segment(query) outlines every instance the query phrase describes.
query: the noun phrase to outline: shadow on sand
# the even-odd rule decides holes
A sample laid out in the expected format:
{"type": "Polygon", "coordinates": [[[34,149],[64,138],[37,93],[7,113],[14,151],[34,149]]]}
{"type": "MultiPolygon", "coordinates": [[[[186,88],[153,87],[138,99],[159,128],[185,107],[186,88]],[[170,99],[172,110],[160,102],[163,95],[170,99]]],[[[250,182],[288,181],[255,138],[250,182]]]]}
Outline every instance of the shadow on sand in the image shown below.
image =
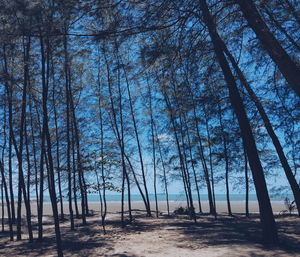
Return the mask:
{"type": "MultiPolygon", "coordinates": [[[[268,246],[263,244],[262,233],[259,220],[257,216],[246,218],[240,215],[230,216],[222,215],[218,215],[217,219],[209,215],[198,215],[196,224],[186,216],[182,215],[163,215],[158,218],[150,217],[145,217],[145,213],[139,212],[135,212],[132,224],[126,219],[126,226],[121,229],[121,223],[118,216],[113,219],[107,220],[107,235],[103,234],[100,218],[98,219],[89,220],[87,226],[77,225],[75,230],[71,231],[67,220],[63,222],[62,230],[63,246],[66,256],[91,256],[95,252],[95,248],[101,248],[101,256],[134,257],[134,254],[120,253],[114,253],[114,245],[119,238],[128,234],[147,232],[164,229],[176,233],[178,237],[172,238],[172,242],[183,248],[222,247],[236,248],[242,254],[238,256],[250,256],[254,257],[265,256],[269,252],[279,252],[287,255],[296,254],[300,254],[300,234],[299,219],[295,216],[282,217],[277,217],[277,222],[280,240],[279,244],[275,246],[268,246]]],[[[44,256],[49,253],[55,254],[55,239],[53,235],[53,226],[45,227],[45,238],[41,241],[35,240],[32,244],[25,240],[10,243],[8,240],[8,232],[0,233],[1,238],[7,237],[7,245],[0,243],[0,256],[6,256],[7,247],[13,248],[13,254],[17,256],[44,256]]],[[[45,224],[52,224],[46,217],[45,224]]],[[[76,224],[80,224],[79,219],[76,224]]]]}

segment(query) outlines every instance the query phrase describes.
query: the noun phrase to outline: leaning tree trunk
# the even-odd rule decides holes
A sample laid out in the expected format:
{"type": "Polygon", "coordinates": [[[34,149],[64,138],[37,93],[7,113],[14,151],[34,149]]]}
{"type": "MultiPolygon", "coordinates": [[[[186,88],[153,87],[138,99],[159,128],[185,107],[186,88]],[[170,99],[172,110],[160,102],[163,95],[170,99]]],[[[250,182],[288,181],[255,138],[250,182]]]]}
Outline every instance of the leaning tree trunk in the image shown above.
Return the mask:
{"type": "Polygon", "coordinates": [[[231,206],[230,202],[229,187],[229,158],[228,153],[227,142],[225,133],[226,133],[222,119],[222,112],[220,104],[218,104],[219,120],[220,125],[221,129],[223,144],[224,149],[225,167],[225,177],[226,191],[226,195],[228,211],[229,216],[232,216],[231,206]]]}
{"type": "Polygon", "coordinates": [[[222,45],[218,39],[218,35],[216,29],[213,19],[209,11],[207,4],[205,0],[199,0],[201,9],[203,14],[204,21],[208,29],[214,48],[219,63],[223,72],[225,80],[227,84],[229,92],[229,97],[234,111],[237,117],[240,128],[243,141],[249,161],[252,172],[257,195],[260,212],[260,217],[263,230],[263,236],[265,241],[271,243],[278,243],[278,238],[276,224],[274,218],[263,170],[259,157],[255,141],[247,115],[233,75],[231,71],[230,66],[222,50],[222,45]]]}
{"type": "Polygon", "coordinates": [[[204,175],[207,188],[208,198],[209,204],[210,214],[215,214],[216,212],[215,206],[213,200],[213,196],[210,181],[209,173],[206,161],[204,154],[203,144],[202,143],[202,139],[200,133],[198,118],[196,112],[196,105],[192,91],[190,88],[191,87],[188,87],[191,95],[193,106],[193,113],[195,124],[196,130],[196,134],[198,139],[199,147],[198,145],[199,150],[201,163],[203,168],[204,175]]]}
{"type": "Polygon", "coordinates": [[[249,25],[255,33],[269,55],[278,67],[282,74],[295,92],[300,97],[300,69],[287,53],[280,43],[269,29],[252,0],[236,0],[237,4],[239,5],[241,10],[249,25]]]}
{"type": "Polygon", "coordinates": [[[196,174],[196,170],[194,162],[195,161],[193,157],[192,150],[192,146],[191,142],[189,129],[187,120],[184,114],[184,118],[185,128],[187,133],[188,145],[188,149],[191,162],[192,169],[193,173],[194,181],[196,189],[198,201],[199,208],[199,212],[202,213],[201,199],[200,196],[200,189],[198,183],[197,175],[196,174]]]}
{"type": "MultiPolygon", "coordinates": [[[[130,190],[129,187],[129,180],[128,176],[125,162],[125,158],[127,158],[125,153],[124,138],[123,132],[124,132],[123,126],[122,103],[121,95],[120,90],[120,82],[118,82],[119,98],[120,118],[121,122],[121,128],[118,127],[116,109],[113,97],[112,86],[111,80],[110,69],[107,58],[106,54],[104,51],[104,56],[107,74],[107,79],[109,95],[110,102],[112,115],[113,116],[111,120],[112,128],[113,126],[115,134],[120,150],[121,159],[122,165],[122,176],[121,199],[121,217],[122,227],[126,226],[125,225],[124,220],[124,204],[125,196],[124,198],[125,182],[125,178],[128,178],[127,183],[128,181],[128,190],[130,190]]],[[[129,212],[131,218],[131,203],[129,198],[128,200],[129,206],[129,212]]],[[[146,202],[144,201],[145,202],[145,206],[147,206],[146,202]]],[[[136,181],[137,185],[138,185],[137,179],[136,181]]],[[[138,187],[140,191],[140,187],[138,186],[138,187]]],[[[136,178],[134,174],[135,180],[136,178]]],[[[118,75],[119,77],[119,72],[118,75]]]]}
{"type": "MultiPolygon", "coordinates": [[[[140,138],[137,127],[137,124],[133,107],[133,105],[130,87],[126,69],[124,68],[123,69],[125,76],[126,86],[129,99],[130,110],[132,121],[133,123],[135,136],[137,145],[140,163],[141,167],[143,183],[147,202],[147,215],[150,216],[151,216],[151,209],[148,190],[147,184],[143,158],[141,144],[140,138]]],[[[124,67],[124,65],[121,59],[121,63],[123,67],[124,67]]],[[[119,55],[118,58],[119,59],[120,59],[119,55]]]]}
{"type": "Polygon", "coordinates": [[[300,188],[290,166],[283,150],[283,148],[273,128],[270,120],[261,102],[251,87],[243,73],[232,55],[229,51],[224,42],[219,36],[218,38],[221,44],[225,53],[228,57],[231,63],[237,74],[240,81],[245,88],[249,95],[251,99],[254,103],[263,121],[267,131],[270,137],[275,148],[286,176],[291,187],[294,196],[298,211],[298,215],[300,216],[300,188]]]}
{"type": "Polygon", "coordinates": [[[168,215],[170,215],[169,197],[168,188],[168,184],[166,170],[164,161],[161,147],[160,142],[159,140],[156,126],[154,126],[158,149],[163,170],[163,178],[164,176],[163,182],[164,180],[164,185],[166,197],[167,211],[168,215]]]}

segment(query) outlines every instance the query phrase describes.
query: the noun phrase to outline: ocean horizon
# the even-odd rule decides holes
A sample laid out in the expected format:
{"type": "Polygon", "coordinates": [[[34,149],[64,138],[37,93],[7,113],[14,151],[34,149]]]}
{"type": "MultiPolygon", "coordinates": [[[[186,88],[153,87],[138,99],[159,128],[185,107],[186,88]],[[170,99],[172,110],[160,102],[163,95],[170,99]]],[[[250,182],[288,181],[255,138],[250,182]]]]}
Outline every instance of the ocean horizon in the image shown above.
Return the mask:
{"type": "MultiPolygon", "coordinates": [[[[169,194],[169,201],[177,202],[186,201],[186,199],[185,194],[169,194]]],[[[293,200],[293,195],[289,194],[284,194],[286,195],[270,195],[270,200],[273,201],[283,201],[287,197],[291,200],[293,200]]],[[[121,194],[107,194],[106,197],[106,201],[111,202],[117,202],[121,201],[121,194]]],[[[245,201],[247,195],[243,194],[230,194],[230,200],[233,201],[245,201]]],[[[91,202],[99,202],[100,200],[99,195],[97,194],[89,194],[88,197],[88,201],[91,202]]],[[[131,197],[131,201],[136,202],[143,201],[143,200],[140,194],[132,194],[131,197]]],[[[217,194],[215,195],[216,201],[227,201],[226,194],[217,194]]],[[[158,201],[166,201],[166,195],[161,193],[156,195],[158,196],[157,197],[158,201]]],[[[255,194],[249,194],[249,201],[257,201],[257,198],[255,194]]],[[[200,197],[201,201],[208,201],[208,195],[206,194],[201,194],[200,197]]],[[[155,195],[153,194],[149,194],[149,200],[151,201],[155,201],[155,195]]],[[[197,194],[193,194],[193,199],[194,201],[198,201],[197,194]]],[[[50,197],[46,195],[44,197],[46,201],[50,201],[50,197]]],[[[128,196],[129,195],[125,194],[125,200],[128,200],[128,196]]],[[[67,199],[66,195],[64,198],[67,199]]],[[[79,200],[79,195],[78,198],[79,200]]]]}

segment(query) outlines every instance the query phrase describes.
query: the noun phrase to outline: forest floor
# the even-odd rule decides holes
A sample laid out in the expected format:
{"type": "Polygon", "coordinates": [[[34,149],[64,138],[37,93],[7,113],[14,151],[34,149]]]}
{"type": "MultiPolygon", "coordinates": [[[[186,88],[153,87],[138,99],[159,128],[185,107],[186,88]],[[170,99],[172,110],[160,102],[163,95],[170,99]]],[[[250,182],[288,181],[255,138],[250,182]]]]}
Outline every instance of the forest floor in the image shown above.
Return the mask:
{"type": "MultiPolygon", "coordinates": [[[[277,246],[266,246],[262,244],[261,231],[259,224],[259,220],[254,213],[250,219],[240,215],[229,217],[224,214],[218,215],[217,219],[208,215],[199,216],[196,224],[183,215],[171,216],[163,215],[158,218],[147,218],[144,213],[137,211],[133,222],[122,229],[119,214],[109,214],[107,221],[106,232],[104,236],[98,214],[88,217],[88,226],[77,225],[75,231],[70,231],[68,221],[62,222],[61,229],[65,256],[113,256],[124,257],[151,256],[155,257],[166,256],[183,257],[204,256],[224,256],[228,257],[245,256],[257,257],[261,256],[300,256],[300,219],[295,215],[276,216],[278,227],[280,242],[277,246]]],[[[25,232],[23,241],[10,242],[7,234],[0,233],[0,256],[56,256],[53,221],[51,216],[46,216],[44,230],[45,239],[41,242],[27,243],[25,232]]]]}

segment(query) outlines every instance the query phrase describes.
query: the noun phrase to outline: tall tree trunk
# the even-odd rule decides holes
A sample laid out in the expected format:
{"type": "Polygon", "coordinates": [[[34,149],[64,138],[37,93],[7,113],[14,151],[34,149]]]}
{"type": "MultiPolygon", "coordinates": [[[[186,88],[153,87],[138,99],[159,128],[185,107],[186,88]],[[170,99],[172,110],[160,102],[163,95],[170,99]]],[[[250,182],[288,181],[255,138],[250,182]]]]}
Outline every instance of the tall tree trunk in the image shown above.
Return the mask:
{"type": "Polygon", "coordinates": [[[156,217],[160,216],[159,215],[158,207],[157,190],[157,179],[156,160],[156,146],[155,142],[154,125],[153,111],[152,104],[152,95],[151,88],[148,84],[149,103],[150,121],[151,132],[152,148],[152,155],[153,169],[153,173],[154,181],[153,179],[154,187],[155,202],[156,210],[156,217]]]}
{"type": "Polygon", "coordinates": [[[189,129],[187,120],[184,114],[184,119],[185,129],[187,133],[188,147],[189,154],[192,168],[194,180],[195,185],[197,194],[198,204],[199,208],[199,212],[202,213],[202,208],[201,204],[200,191],[198,183],[197,175],[196,174],[196,170],[194,162],[195,161],[193,157],[192,150],[192,146],[191,142],[189,129]]]}
{"type": "Polygon", "coordinates": [[[219,122],[221,129],[223,144],[224,151],[225,165],[225,178],[226,190],[226,194],[228,213],[231,217],[232,215],[231,206],[230,202],[229,187],[229,159],[227,146],[226,133],[222,119],[222,110],[220,104],[218,104],[218,108],[219,122]]]}
{"type": "MultiPolygon", "coordinates": [[[[86,215],[88,214],[86,208],[86,185],[84,185],[84,176],[82,164],[81,149],[80,149],[79,128],[78,130],[77,120],[76,116],[74,103],[72,90],[70,81],[69,79],[68,87],[69,85],[68,91],[70,102],[70,108],[72,117],[74,132],[74,136],[76,148],[77,161],[77,165],[78,179],[80,189],[81,197],[81,210],[82,224],[85,225],[87,224],[86,219],[86,215]]],[[[70,68],[68,65],[69,69],[68,71],[70,75],[70,68]]],[[[69,78],[71,77],[69,74],[69,78]]]]}
{"type": "Polygon", "coordinates": [[[73,195],[75,208],[76,218],[78,219],[80,218],[78,205],[77,196],[77,189],[78,191],[77,184],[78,179],[77,181],[78,176],[76,174],[77,169],[76,168],[76,161],[75,154],[76,156],[75,150],[74,133],[73,125],[71,123],[71,142],[72,160],[72,164],[73,182],[73,195]]]}
{"type": "Polygon", "coordinates": [[[43,119],[43,129],[41,137],[41,144],[40,163],[40,172],[39,179],[40,177],[39,185],[40,185],[39,189],[40,191],[39,196],[38,215],[38,236],[39,240],[42,240],[43,236],[43,221],[42,223],[43,215],[43,210],[44,190],[44,166],[45,146],[45,122],[43,119]]]}
{"type": "Polygon", "coordinates": [[[104,207],[103,206],[103,201],[101,191],[100,181],[99,176],[97,170],[97,164],[95,168],[95,172],[97,183],[97,190],[99,195],[100,205],[100,212],[102,223],[103,233],[106,234],[105,224],[105,220],[103,218],[104,207]]]}
{"type": "Polygon", "coordinates": [[[196,106],[197,106],[194,99],[193,93],[189,85],[188,87],[192,100],[193,113],[195,124],[196,129],[196,133],[198,140],[199,145],[198,148],[199,150],[201,163],[203,168],[205,181],[206,183],[208,196],[209,204],[210,214],[215,214],[216,212],[215,206],[213,200],[213,196],[210,182],[209,173],[205,157],[204,155],[204,151],[202,142],[202,138],[200,132],[198,119],[196,110],[196,106]]]}
{"type": "Polygon", "coordinates": [[[134,111],[133,106],[132,100],[130,87],[126,69],[123,67],[125,67],[119,55],[118,58],[120,61],[120,62],[122,65],[125,77],[126,84],[128,97],[129,97],[129,101],[131,116],[134,128],[135,137],[136,139],[139,157],[142,174],[143,183],[144,187],[145,194],[147,202],[147,215],[149,216],[153,215],[151,213],[151,209],[149,197],[148,189],[147,185],[145,172],[144,167],[144,163],[143,158],[141,145],[138,131],[137,126],[137,124],[134,111]]]}
{"type": "Polygon", "coordinates": [[[4,232],[5,226],[4,228],[5,220],[5,210],[4,195],[5,193],[5,198],[7,206],[7,211],[8,223],[9,227],[10,241],[13,241],[13,228],[11,216],[10,204],[9,199],[9,195],[6,182],[4,167],[4,158],[6,149],[7,137],[7,114],[6,107],[7,109],[7,104],[6,100],[4,104],[3,117],[4,122],[3,129],[3,136],[4,138],[2,148],[2,154],[0,162],[1,184],[1,199],[2,219],[2,232],[4,232]]]}
{"type": "Polygon", "coordinates": [[[17,235],[17,239],[21,241],[21,211],[22,193],[23,195],[26,212],[26,216],[27,224],[28,228],[29,242],[33,242],[33,238],[31,222],[31,212],[30,203],[28,200],[28,196],[26,192],[26,188],[25,184],[23,168],[23,161],[24,131],[26,119],[27,88],[29,79],[29,69],[28,65],[29,63],[30,45],[31,41],[30,36],[25,45],[25,38],[23,38],[23,54],[24,68],[23,81],[24,83],[22,93],[21,119],[20,123],[19,142],[19,148],[17,145],[16,139],[14,135],[13,131],[11,131],[12,135],[12,139],[17,157],[18,161],[18,204],[17,235]]]}
{"type": "Polygon", "coordinates": [[[237,74],[240,81],[245,88],[249,95],[251,99],[254,103],[263,121],[267,131],[270,137],[275,148],[280,161],[292,190],[294,196],[298,211],[298,215],[300,216],[300,188],[292,171],[292,170],[284,153],[283,148],[273,128],[270,120],[261,102],[255,93],[252,89],[246,78],[232,55],[229,51],[225,44],[220,37],[218,39],[222,46],[225,53],[228,57],[231,63],[237,74]]]}
{"type": "Polygon", "coordinates": [[[164,184],[164,185],[166,197],[167,211],[168,215],[170,215],[169,197],[168,188],[168,184],[166,170],[164,160],[160,143],[158,136],[157,130],[156,126],[154,126],[156,138],[157,140],[158,149],[162,166],[163,170],[163,174],[164,180],[163,178],[164,184]]]}
{"type": "MultiPolygon", "coordinates": [[[[196,219],[195,210],[193,204],[192,196],[191,191],[189,180],[186,169],[184,159],[183,153],[181,147],[180,148],[180,143],[176,126],[172,108],[170,101],[166,92],[163,92],[163,97],[169,112],[169,116],[172,126],[176,143],[178,155],[179,157],[181,171],[185,190],[188,208],[190,212],[190,216],[196,223],[196,219]]],[[[183,132],[181,127],[181,129],[181,135],[183,132]]],[[[184,152],[186,150],[184,149],[183,149],[184,152]]],[[[182,123],[181,121],[181,125],[182,127],[182,123]]]]}
{"type": "Polygon", "coordinates": [[[34,129],[33,122],[33,117],[32,102],[33,100],[31,96],[33,95],[31,93],[29,96],[29,103],[30,121],[30,132],[32,136],[32,144],[34,168],[34,173],[35,191],[35,195],[37,207],[37,213],[39,210],[39,201],[38,184],[38,174],[37,157],[37,153],[36,146],[34,129]]]}
{"type": "MultiPolygon", "coordinates": [[[[104,234],[106,233],[105,224],[105,220],[107,213],[106,189],[106,180],[104,166],[104,138],[103,119],[103,115],[101,99],[102,93],[101,89],[100,72],[100,68],[98,68],[98,72],[97,76],[98,80],[97,79],[98,85],[98,95],[99,93],[98,102],[99,113],[100,129],[100,146],[101,166],[102,186],[102,191],[101,208],[100,213],[101,211],[101,221],[103,229],[104,234]]],[[[101,198],[101,192],[99,187],[99,195],[101,198]]],[[[100,180],[97,178],[99,185],[100,180]]]]}
{"type": "MultiPolygon", "coordinates": [[[[109,94],[110,103],[111,107],[112,115],[113,116],[111,120],[112,126],[114,128],[114,132],[120,149],[121,160],[122,166],[122,176],[121,199],[121,217],[122,227],[126,226],[125,225],[124,220],[124,199],[125,201],[124,195],[125,179],[128,178],[127,173],[126,165],[125,160],[126,156],[125,152],[124,139],[123,118],[122,111],[122,100],[120,88],[120,72],[118,69],[118,85],[119,99],[120,119],[120,123],[121,127],[120,130],[117,122],[117,118],[115,104],[113,98],[112,86],[111,81],[110,69],[105,50],[104,52],[104,56],[107,74],[107,79],[109,94]]],[[[128,202],[129,204],[129,212],[131,218],[131,207],[130,198],[128,202]]],[[[129,187],[129,184],[128,183],[128,188],[130,191],[129,187]]],[[[129,183],[129,178],[127,181],[129,183]]],[[[138,187],[140,191],[140,187],[138,186],[138,187]]]]}
{"type": "Polygon", "coordinates": [[[271,243],[277,243],[278,241],[277,229],[273,214],[269,196],[267,189],[263,168],[262,168],[254,138],[248,118],[240,95],[233,75],[228,62],[222,50],[222,45],[218,39],[217,34],[216,27],[214,23],[205,0],[199,0],[201,10],[202,10],[204,21],[208,29],[214,48],[219,63],[223,72],[225,80],[227,84],[229,92],[229,97],[234,111],[237,117],[240,128],[243,141],[249,161],[252,172],[257,195],[260,211],[260,217],[263,230],[263,237],[266,242],[271,243]]]}
{"type": "MultiPolygon", "coordinates": [[[[10,240],[11,241],[15,240],[14,239],[13,230],[13,224],[11,216],[10,204],[9,195],[5,178],[5,173],[3,164],[1,160],[0,161],[0,170],[1,174],[2,186],[3,186],[6,200],[7,212],[9,226],[10,240]]],[[[3,205],[2,208],[4,211],[3,205]]],[[[3,195],[3,192],[2,193],[3,195]]]]}
{"type": "Polygon", "coordinates": [[[58,211],[56,197],[55,181],[53,160],[52,155],[52,146],[50,133],[48,124],[49,120],[48,115],[48,109],[47,105],[48,97],[48,91],[49,69],[49,65],[50,45],[48,37],[46,41],[47,50],[47,54],[45,56],[44,41],[43,36],[40,36],[41,57],[42,77],[42,87],[43,85],[42,96],[43,120],[46,143],[46,154],[48,161],[49,169],[47,169],[48,173],[48,182],[49,180],[48,186],[51,203],[53,215],[55,231],[56,242],[57,254],[59,257],[63,257],[61,237],[58,211]]]}
{"type": "MultiPolygon", "coordinates": [[[[121,137],[120,140],[122,145],[123,151],[121,149],[121,155],[123,171],[123,186],[124,186],[125,178],[127,182],[128,200],[128,208],[130,221],[131,223],[133,219],[132,217],[131,202],[131,198],[130,181],[125,162],[125,158],[124,154],[125,150],[124,141],[125,143],[124,136],[124,129],[123,114],[123,110],[122,97],[121,88],[120,71],[118,68],[118,74],[117,72],[118,79],[117,86],[118,84],[119,101],[120,121],[120,133],[121,137]]],[[[122,216],[123,225],[124,227],[124,216],[122,216]]],[[[123,192],[123,202],[124,200],[124,190],[123,192]]],[[[124,212],[124,203],[123,206],[123,211],[121,212],[124,212]]]]}
{"type": "Polygon", "coordinates": [[[203,106],[204,115],[205,121],[205,125],[207,137],[208,142],[209,156],[209,163],[210,171],[211,183],[212,199],[214,208],[213,209],[214,212],[213,213],[215,216],[215,218],[217,214],[216,205],[215,189],[214,176],[212,159],[212,155],[211,140],[209,126],[209,119],[207,114],[206,111],[205,107],[203,106]]]}
{"type": "Polygon", "coordinates": [[[246,217],[249,218],[249,185],[248,168],[248,160],[245,148],[244,151],[245,166],[244,171],[245,169],[245,197],[246,195],[245,200],[245,207],[246,217]]]}
{"type": "Polygon", "coordinates": [[[1,216],[2,232],[4,232],[5,231],[4,220],[5,219],[4,214],[4,194],[3,190],[4,184],[1,180],[1,186],[0,184],[1,190],[1,216]]]}
{"type": "Polygon", "coordinates": [[[69,206],[70,222],[70,226],[71,230],[74,230],[74,220],[72,202],[72,178],[71,157],[71,150],[70,129],[71,129],[70,122],[70,107],[69,84],[69,79],[70,81],[68,69],[69,64],[68,45],[67,36],[64,36],[64,67],[65,83],[66,105],[66,124],[67,150],[67,162],[68,184],[68,198],[69,206]]]}
{"type": "Polygon", "coordinates": [[[27,184],[28,200],[30,203],[30,193],[31,175],[31,163],[30,156],[29,145],[28,138],[27,123],[25,119],[24,129],[25,135],[25,146],[26,152],[27,170],[27,184]]]}
{"type": "Polygon", "coordinates": [[[185,133],[184,131],[182,118],[180,113],[179,118],[179,129],[181,137],[182,153],[183,169],[186,180],[187,191],[188,193],[190,205],[190,209],[189,210],[191,218],[193,218],[196,223],[196,216],[194,204],[193,199],[191,184],[190,174],[187,160],[187,156],[186,152],[187,150],[185,137],[185,133]]]}
{"type": "Polygon", "coordinates": [[[262,7],[264,11],[267,15],[276,28],[282,33],[284,34],[284,35],[295,48],[299,51],[300,51],[300,46],[292,37],[274,16],[269,10],[267,6],[263,3],[262,2],[262,7]]]}
{"type": "Polygon", "coordinates": [[[64,220],[63,198],[62,192],[61,177],[60,157],[60,145],[59,141],[60,141],[59,137],[58,124],[57,112],[56,105],[55,95],[54,70],[53,58],[51,58],[52,79],[53,83],[53,91],[52,95],[53,107],[54,116],[55,128],[56,148],[56,167],[58,182],[59,196],[60,204],[60,208],[61,220],[64,220]]]}
{"type": "Polygon", "coordinates": [[[243,0],[236,0],[237,4],[239,5],[241,10],[249,25],[251,27],[262,44],[285,78],[297,95],[300,96],[300,69],[287,53],[269,29],[252,0],[245,1],[243,0]]]}
{"type": "MultiPolygon", "coordinates": [[[[12,141],[13,133],[13,119],[12,114],[13,116],[12,103],[12,91],[13,93],[12,86],[7,79],[5,81],[6,94],[8,101],[8,108],[9,118],[8,116],[9,122],[9,154],[8,159],[9,157],[8,163],[8,167],[9,167],[8,171],[9,179],[9,188],[10,196],[11,202],[10,200],[11,206],[11,213],[12,223],[16,223],[15,209],[15,205],[12,176],[12,153],[13,139],[12,141]]],[[[6,47],[4,44],[3,49],[4,70],[5,77],[8,78],[9,76],[8,71],[8,67],[6,53],[6,47]]]]}

